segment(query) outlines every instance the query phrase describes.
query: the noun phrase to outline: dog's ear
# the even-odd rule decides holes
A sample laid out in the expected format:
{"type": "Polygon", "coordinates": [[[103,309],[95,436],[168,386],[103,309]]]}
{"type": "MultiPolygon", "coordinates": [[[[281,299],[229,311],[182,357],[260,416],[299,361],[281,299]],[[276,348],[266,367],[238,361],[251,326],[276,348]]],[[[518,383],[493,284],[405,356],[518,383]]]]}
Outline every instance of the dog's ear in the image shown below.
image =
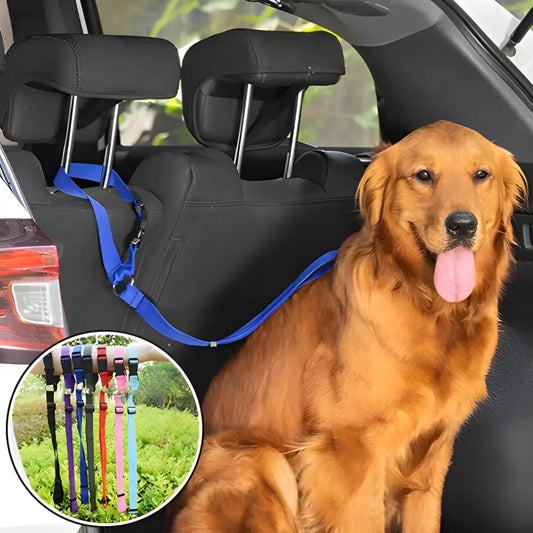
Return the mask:
{"type": "Polygon", "coordinates": [[[516,208],[527,208],[528,202],[528,185],[527,180],[522,170],[516,162],[512,154],[506,150],[502,149],[502,160],[503,192],[503,196],[501,204],[501,223],[505,232],[508,237],[510,242],[513,242],[513,231],[511,223],[511,218],[516,208]]]}
{"type": "Polygon", "coordinates": [[[390,167],[387,155],[388,149],[377,154],[366,170],[357,189],[356,198],[359,202],[359,208],[365,222],[371,227],[377,225],[380,221],[382,216],[384,197],[386,185],[390,178],[390,167]]]}

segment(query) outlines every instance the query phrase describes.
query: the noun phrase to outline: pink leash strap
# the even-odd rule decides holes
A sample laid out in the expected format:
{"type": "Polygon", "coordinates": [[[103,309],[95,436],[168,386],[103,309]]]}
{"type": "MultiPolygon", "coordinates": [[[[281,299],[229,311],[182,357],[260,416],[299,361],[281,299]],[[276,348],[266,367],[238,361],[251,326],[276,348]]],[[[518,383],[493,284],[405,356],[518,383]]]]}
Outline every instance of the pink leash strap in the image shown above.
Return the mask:
{"type": "Polygon", "coordinates": [[[124,411],[122,400],[126,390],[127,379],[124,364],[123,355],[124,351],[123,347],[114,347],[114,355],[115,377],[117,391],[115,395],[115,451],[116,473],[117,497],[117,509],[120,514],[127,510],[124,486],[123,469],[123,447],[122,424],[122,415],[124,411]]]}

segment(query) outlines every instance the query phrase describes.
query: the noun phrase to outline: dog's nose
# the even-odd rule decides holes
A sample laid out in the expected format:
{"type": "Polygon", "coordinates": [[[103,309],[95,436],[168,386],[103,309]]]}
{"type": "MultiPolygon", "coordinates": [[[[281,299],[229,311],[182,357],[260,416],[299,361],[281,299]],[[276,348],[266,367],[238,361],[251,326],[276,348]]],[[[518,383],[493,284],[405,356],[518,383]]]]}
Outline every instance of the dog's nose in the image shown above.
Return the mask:
{"type": "Polygon", "coordinates": [[[476,217],[473,213],[466,211],[454,211],[448,215],[445,221],[446,230],[448,234],[455,239],[471,239],[476,233],[478,222],[476,217]]]}

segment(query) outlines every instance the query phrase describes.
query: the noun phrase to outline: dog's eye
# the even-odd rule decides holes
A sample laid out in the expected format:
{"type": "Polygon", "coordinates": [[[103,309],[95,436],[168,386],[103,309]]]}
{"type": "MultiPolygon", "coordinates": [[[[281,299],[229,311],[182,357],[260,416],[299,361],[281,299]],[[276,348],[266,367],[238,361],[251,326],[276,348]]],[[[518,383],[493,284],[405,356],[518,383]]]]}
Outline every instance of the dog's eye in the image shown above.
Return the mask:
{"type": "Polygon", "coordinates": [[[424,183],[429,183],[433,181],[433,179],[429,171],[425,170],[423,170],[416,173],[415,177],[419,182],[424,183]]]}
{"type": "Polygon", "coordinates": [[[483,181],[489,176],[488,172],[487,172],[483,170],[478,170],[474,175],[475,182],[476,181],[483,181]]]}

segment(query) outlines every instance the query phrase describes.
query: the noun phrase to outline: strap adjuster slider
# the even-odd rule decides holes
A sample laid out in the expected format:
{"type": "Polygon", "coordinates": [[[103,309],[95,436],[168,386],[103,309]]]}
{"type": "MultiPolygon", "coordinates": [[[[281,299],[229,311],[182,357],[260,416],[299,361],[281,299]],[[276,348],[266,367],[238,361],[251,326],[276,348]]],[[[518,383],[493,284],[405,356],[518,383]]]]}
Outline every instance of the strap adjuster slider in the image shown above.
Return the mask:
{"type": "Polygon", "coordinates": [[[112,286],[112,289],[115,295],[118,296],[123,292],[128,284],[132,286],[134,285],[134,276],[125,276],[122,280],[112,286]]]}

